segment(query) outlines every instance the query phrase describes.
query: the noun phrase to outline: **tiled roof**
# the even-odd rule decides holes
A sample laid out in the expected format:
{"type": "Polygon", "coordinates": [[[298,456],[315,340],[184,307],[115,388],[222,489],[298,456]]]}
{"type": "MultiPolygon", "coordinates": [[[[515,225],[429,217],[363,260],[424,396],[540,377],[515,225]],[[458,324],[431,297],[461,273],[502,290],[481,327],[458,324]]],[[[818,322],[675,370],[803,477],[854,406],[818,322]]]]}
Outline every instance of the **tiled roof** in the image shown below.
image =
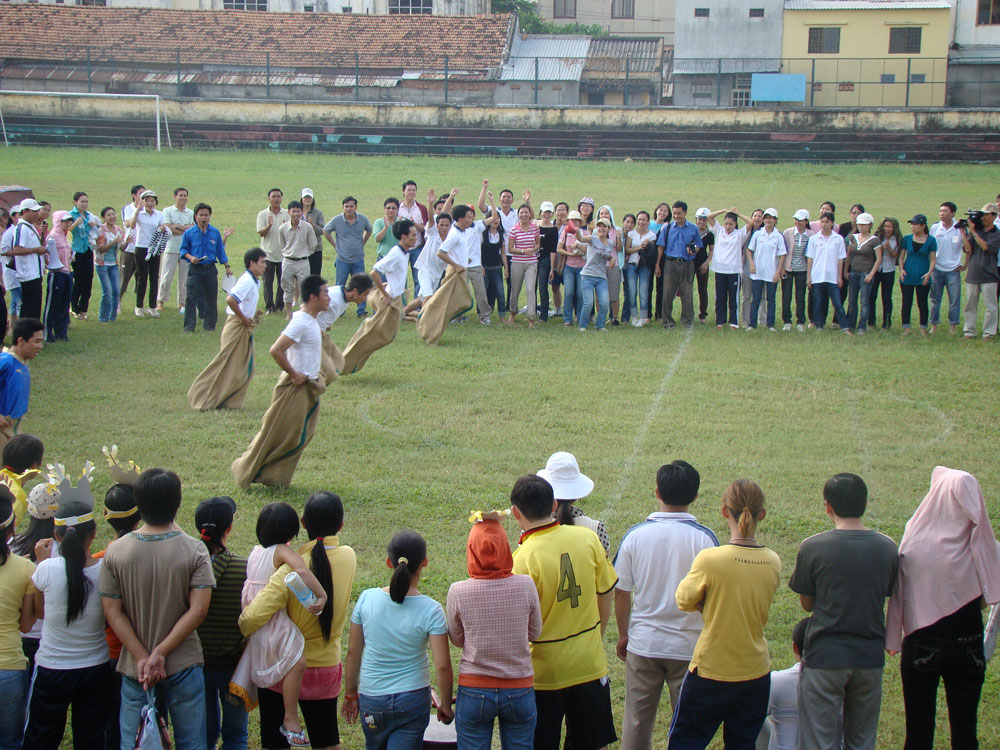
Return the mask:
{"type": "Polygon", "coordinates": [[[49,5],[4,3],[3,57],[10,59],[80,62],[89,46],[91,61],[124,60],[134,65],[176,65],[179,49],[182,65],[262,66],[268,52],[272,68],[305,68],[354,67],[356,55],[360,67],[382,69],[443,68],[446,54],[450,70],[478,70],[501,66],[513,32],[514,16],[510,14],[460,17],[417,15],[372,16],[359,14],[295,13],[237,11],[165,10],[134,8],[64,7],[49,5]]]}

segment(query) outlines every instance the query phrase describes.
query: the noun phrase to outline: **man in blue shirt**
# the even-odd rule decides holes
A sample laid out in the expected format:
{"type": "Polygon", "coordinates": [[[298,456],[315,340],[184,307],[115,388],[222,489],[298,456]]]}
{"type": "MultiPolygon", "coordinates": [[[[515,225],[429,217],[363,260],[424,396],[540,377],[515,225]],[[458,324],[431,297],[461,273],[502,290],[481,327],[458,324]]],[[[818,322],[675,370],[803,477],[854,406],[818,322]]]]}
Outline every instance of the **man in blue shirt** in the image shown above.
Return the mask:
{"type": "Polygon", "coordinates": [[[658,257],[655,272],[657,276],[664,275],[663,309],[662,314],[664,328],[675,328],[675,322],[672,316],[674,298],[680,293],[682,305],[681,322],[686,327],[693,326],[694,312],[693,303],[694,259],[698,250],[703,244],[698,227],[686,221],[687,205],[684,201],[676,201],[672,208],[673,221],[661,228],[657,240],[658,257]],[[664,260],[662,270],[660,264],[662,258],[664,260]]]}
{"type": "Polygon", "coordinates": [[[28,408],[30,389],[30,374],[27,364],[28,360],[33,359],[44,347],[44,327],[41,321],[36,318],[19,318],[12,328],[12,346],[0,355],[0,450],[18,431],[18,426],[28,408]]]}
{"type": "Polygon", "coordinates": [[[217,322],[218,310],[217,305],[218,283],[216,263],[224,264],[227,275],[231,275],[229,262],[225,250],[225,240],[234,232],[234,228],[227,228],[224,234],[209,223],[212,212],[211,205],[200,203],[194,207],[195,226],[186,230],[182,236],[180,251],[181,258],[189,264],[184,315],[184,331],[194,332],[198,315],[202,318],[204,331],[214,331],[217,322]]]}

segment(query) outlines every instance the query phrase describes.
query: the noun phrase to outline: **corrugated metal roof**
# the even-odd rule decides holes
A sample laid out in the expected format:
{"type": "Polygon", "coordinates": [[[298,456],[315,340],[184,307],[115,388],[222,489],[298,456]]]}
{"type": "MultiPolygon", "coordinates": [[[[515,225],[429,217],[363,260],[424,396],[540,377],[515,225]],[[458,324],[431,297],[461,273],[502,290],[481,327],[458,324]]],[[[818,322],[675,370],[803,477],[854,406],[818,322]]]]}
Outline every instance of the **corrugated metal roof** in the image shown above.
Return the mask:
{"type": "Polygon", "coordinates": [[[629,67],[630,73],[658,73],[662,58],[662,40],[657,38],[596,37],[591,40],[585,71],[610,72],[625,72],[625,58],[630,60],[629,67]]]}
{"type": "Polygon", "coordinates": [[[927,9],[951,9],[948,0],[785,0],[785,10],[904,10],[927,9]]]}
{"type": "Polygon", "coordinates": [[[953,63],[957,62],[963,64],[986,64],[995,65],[1000,59],[1000,45],[964,45],[955,48],[949,51],[949,62],[953,63]]]}
{"type": "Polygon", "coordinates": [[[675,58],[673,60],[673,74],[721,74],[767,72],[781,72],[781,59],[753,58],[736,58],[732,59],[718,58],[675,58]]]}
{"type": "Polygon", "coordinates": [[[537,75],[538,80],[553,81],[579,81],[583,71],[591,41],[590,37],[575,35],[554,35],[529,35],[525,37],[515,36],[512,43],[510,57],[500,70],[500,80],[513,81],[532,81],[536,79],[536,57],[538,66],[537,75]]]}

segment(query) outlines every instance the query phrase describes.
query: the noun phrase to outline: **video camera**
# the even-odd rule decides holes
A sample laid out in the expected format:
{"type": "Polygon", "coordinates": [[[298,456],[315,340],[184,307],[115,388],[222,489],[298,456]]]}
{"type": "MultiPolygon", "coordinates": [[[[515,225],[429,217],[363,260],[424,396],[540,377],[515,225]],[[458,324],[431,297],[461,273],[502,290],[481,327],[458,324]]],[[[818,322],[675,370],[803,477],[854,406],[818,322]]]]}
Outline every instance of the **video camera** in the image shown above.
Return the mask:
{"type": "Polygon", "coordinates": [[[984,211],[971,209],[966,212],[967,219],[964,218],[957,221],[956,226],[963,229],[968,227],[970,223],[976,231],[984,231],[985,229],[983,222],[984,211]]]}

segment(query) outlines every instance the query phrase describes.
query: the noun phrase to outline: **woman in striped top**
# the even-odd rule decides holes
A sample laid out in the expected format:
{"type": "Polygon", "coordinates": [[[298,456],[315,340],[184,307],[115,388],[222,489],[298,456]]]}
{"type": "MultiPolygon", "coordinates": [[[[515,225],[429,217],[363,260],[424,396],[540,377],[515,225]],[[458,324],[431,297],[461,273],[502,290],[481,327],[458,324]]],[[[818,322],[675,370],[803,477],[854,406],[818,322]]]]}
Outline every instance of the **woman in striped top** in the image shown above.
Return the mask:
{"type": "Polygon", "coordinates": [[[536,292],[538,257],[541,239],[540,230],[532,219],[532,209],[526,204],[522,204],[518,210],[518,224],[510,231],[508,239],[508,251],[510,255],[510,286],[511,292],[508,317],[505,322],[512,326],[519,305],[518,301],[523,283],[526,292],[528,324],[533,329],[536,310],[536,292]]]}

